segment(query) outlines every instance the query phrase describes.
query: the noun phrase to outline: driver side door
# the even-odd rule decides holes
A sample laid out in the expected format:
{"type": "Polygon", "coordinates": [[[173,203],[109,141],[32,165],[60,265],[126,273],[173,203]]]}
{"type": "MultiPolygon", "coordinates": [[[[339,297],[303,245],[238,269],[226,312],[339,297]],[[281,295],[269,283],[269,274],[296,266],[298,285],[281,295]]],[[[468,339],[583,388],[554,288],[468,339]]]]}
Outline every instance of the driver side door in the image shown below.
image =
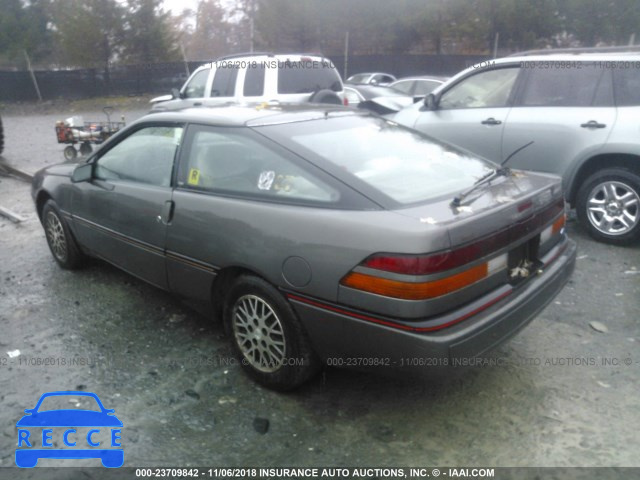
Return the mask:
{"type": "Polygon", "coordinates": [[[172,177],[174,164],[182,137],[183,126],[172,124],[148,124],[140,127],[105,152],[99,152],[94,162],[93,177],[90,182],[76,183],[73,195],[73,221],[80,243],[90,249],[93,254],[150,283],[164,289],[168,287],[166,275],[165,254],[166,225],[170,222],[173,211],[172,192],[172,177]]]}

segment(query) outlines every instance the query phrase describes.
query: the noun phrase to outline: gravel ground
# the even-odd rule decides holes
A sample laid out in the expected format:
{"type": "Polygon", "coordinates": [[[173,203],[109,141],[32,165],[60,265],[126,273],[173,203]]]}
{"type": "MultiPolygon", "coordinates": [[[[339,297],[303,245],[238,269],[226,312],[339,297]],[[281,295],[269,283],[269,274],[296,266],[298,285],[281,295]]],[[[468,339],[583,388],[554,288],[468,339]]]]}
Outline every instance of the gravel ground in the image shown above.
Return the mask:
{"type": "MultiPolygon", "coordinates": [[[[28,218],[19,225],[0,218],[0,467],[13,467],[17,433],[16,422],[44,391],[83,390],[97,393],[107,408],[114,408],[124,425],[125,466],[258,466],[529,466],[640,467],[637,445],[640,410],[638,387],[640,380],[640,245],[624,248],[601,245],[585,236],[573,219],[568,224],[569,234],[580,244],[575,276],[550,306],[520,334],[493,353],[494,366],[479,366],[448,380],[380,376],[330,368],[295,393],[279,394],[261,388],[246,378],[231,357],[227,339],[206,308],[194,308],[98,260],[77,273],[60,270],[51,257],[25,182],[0,176],[0,204],[28,218]],[[56,365],[37,365],[50,358],[56,365]],[[18,349],[18,358],[8,355],[18,349]]],[[[6,138],[5,161],[28,172],[62,161],[62,146],[56,143],[53,126],[56,120],[80,113],[87,119],[99,119],[102,113],[93,106],[52,105],[49,111],[14,107],[2,110],[6,138]]],[[[119,105],[116,114],[133,120],[148,108],[142,100],[119,105]]],[[[73,461],[42,460],[39,465],[79,465],[73,461]]],[[[13,478],[16,470],[0,468],[0,477],[13,478]]]]}

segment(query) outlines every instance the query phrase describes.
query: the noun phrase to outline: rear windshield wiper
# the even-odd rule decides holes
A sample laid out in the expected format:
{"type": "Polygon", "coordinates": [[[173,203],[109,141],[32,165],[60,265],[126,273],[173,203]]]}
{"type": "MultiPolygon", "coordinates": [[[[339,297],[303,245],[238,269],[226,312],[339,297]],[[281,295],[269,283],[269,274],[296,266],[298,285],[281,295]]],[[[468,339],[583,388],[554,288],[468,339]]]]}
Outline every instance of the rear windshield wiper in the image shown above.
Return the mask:
{"type": "Polygon", "coordinates": [[[459,207],[464,199],[482,185],[489,183],[496,178],[500,176],[506,176],[510,174],[510,169],[504,165],[516,154],[535,142],[532,141],[520,147],[512,153],[500,164],[500,168],[493,169],[489,172],[478,179],[474,183],[470,188],[457,195],[451,202],[451,206],[455,207],[459,207]]]}

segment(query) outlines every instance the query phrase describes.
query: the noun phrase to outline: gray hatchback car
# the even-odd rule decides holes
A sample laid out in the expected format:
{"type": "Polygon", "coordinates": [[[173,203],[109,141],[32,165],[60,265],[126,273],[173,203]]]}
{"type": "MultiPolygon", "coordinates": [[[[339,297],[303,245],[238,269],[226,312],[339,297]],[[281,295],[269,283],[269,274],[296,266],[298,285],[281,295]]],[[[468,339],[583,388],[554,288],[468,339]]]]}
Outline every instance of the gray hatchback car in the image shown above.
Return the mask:
{"type": "Polygon", "coordinates": [[[385,369],[454,364],[489,350],[524,326],[553,299],[569,278],[575,262],[575,244],[566,237],[564,203],[558,177],[510,171],[372,114],[332,106],[237,107],[194,109],[148,115],[115,135],[82,165],[63,164],[42,169],[34,177],[32,195],[54,258],[64,268],[77,268],[86,255],[99,257],[162,289],[184,296],[212,302],[224,321],[234,348],[248,374],[262,384],[275,389],[291,389],[311,377],[324,362],[330,365],[385,369]]]}
{"type": "Polygon", "coordinates": [[[592,49],[572,50],[562,53],[535,53],[488,61],[471,67],[452,78],[419,103],[400,112],[394,117],[396,121],[448,142],[461,146],[495,161],[503,161],[514,154],[507,164],[513,167],[558,174],[563,178],[565,197],[576,210],[580,223],[597,240],[615,244],[629,244],[640,240],[640,54],[635,46],[636,53],[606,49],[604,53],[592,49]]]}

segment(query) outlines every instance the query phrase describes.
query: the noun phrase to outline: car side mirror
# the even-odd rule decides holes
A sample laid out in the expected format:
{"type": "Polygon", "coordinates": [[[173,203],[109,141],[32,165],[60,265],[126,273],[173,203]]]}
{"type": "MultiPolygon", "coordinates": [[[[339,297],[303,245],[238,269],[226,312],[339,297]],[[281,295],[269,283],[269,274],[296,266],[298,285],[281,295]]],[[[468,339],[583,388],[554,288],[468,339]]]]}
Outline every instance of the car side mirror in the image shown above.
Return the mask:
{"type": "Polygon", "coordinates": [[[173,99],[180,99],[184,98],[180,91],[176,88],[172,88],[171,93],[173,99]]]}
{"type": "Polygon", "coordinates": [[[71,180],[73,183],[86,182],[91,180],[93,176],[93,163],[88,163],[77,166],[74,170],[72,174],[71,180]]]}
{"type": "Polygon", "coordinates": [[[438,101],[439,99],[432,93],[430,93],[424,97],[424,105],[427,109],[432,111],[438,109],[438,101]]]}

